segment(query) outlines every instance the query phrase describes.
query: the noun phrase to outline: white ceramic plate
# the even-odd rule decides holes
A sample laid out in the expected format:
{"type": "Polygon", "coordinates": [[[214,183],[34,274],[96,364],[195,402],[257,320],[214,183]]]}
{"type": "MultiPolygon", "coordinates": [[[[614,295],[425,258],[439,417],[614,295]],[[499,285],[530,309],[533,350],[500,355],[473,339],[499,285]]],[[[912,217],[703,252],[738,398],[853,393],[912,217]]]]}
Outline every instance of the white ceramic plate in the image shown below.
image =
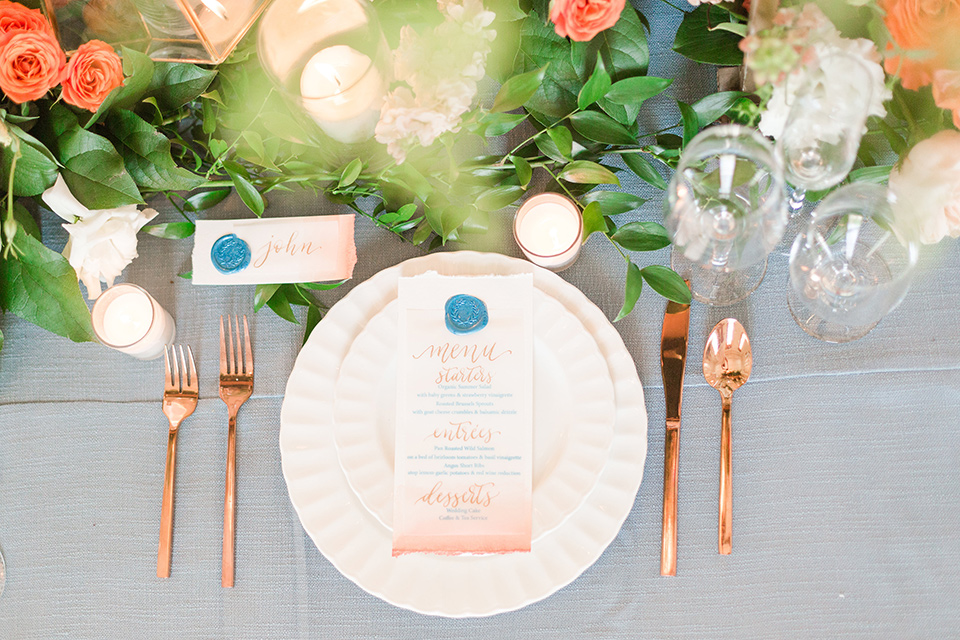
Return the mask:
{"type": "MultiPolygon", "coordinates": [[[[533,540],[555,528],[580,506],[596,483],[605,464],[613,434],[615,398],[609,370],[595,342],[579,320],[560,303],[539,289],[534,290],[533,514],[533,540]]],[[[366,507],[387,527],[393,527],[398,305],[395,300],[370,320],[354,341],[341,367],[334,400],[334,433],[339,459],[349,484],[366,507]]]]}
{"type": "Polygon", "coordinates": [[[452,617],[483,616],[516,609],[547,597],[575,579],[598,558],[616,535],[632,507],[641,481],[646,450],[646,416],[641,387],[634,363],[620,337],[604,315],[582,293],[555,274],[503,255],[460,252],[435,254],[408,261],[381,272],[355,288],[328,313],[302,349],[289,379],[281,416],[280,446],[283,472],[293,504],[304,527],[320,551],[342,574],[370,593],[392,604],[422,613],[452,617]],[[534,272],[534,286],[559,302],[578,318],[595,340],[613,380],[616,405],[613,436],[606,463],[595,486],[580,506],[559,525],[534,542],[530,553],[475,556],[445,556],[418,554],[392,558],[392,533],[369,512],[351,488],[338,460],[333,421],[335,387],[340,368],[354,340],[372,318],[396,298],[398,277],[432,270],[447,275],[477,275],[534,272]]]}

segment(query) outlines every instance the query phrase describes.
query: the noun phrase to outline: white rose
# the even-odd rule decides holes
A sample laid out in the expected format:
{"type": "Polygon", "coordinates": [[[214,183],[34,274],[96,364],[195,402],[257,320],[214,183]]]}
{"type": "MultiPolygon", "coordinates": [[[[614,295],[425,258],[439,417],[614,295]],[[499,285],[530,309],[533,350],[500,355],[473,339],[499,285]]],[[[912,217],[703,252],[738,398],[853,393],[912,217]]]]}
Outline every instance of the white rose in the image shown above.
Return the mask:
{"type": "Polygon", "coordinates": [[[140,212],[135,204],[107,210],[90,210],[80,203],[71,193],[62,176],[58,176],[54,185],[42,194],[43,200],[52,211],[68,222],[64,227],[70,235],[63,253],[86,287],[88,297],[95,300],[101,292],[101,280],[111,287],[114,280],[137,255],[137,233],[143,226],[157,215],[157,211],[147,208],[140,212]]]}
{"type": "Polygon", "coordinates": [[[915,234],[923,244],[935,244],[948,235],[955,238],[960,236],[960,132],[944,130],[914,146],[900,168],[892,171],[889,180],[889,188],[894,198],[893,206],[898,235],[915,234]]]}

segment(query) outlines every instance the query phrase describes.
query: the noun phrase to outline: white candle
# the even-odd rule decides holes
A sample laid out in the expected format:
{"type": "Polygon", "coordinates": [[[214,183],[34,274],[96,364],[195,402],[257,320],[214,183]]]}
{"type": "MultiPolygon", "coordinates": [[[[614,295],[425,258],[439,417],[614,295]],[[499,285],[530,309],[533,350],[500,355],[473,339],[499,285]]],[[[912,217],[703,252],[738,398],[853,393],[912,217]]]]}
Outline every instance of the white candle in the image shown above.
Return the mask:
{"type": "Polygon", "coordinates": [[[543,193],[530,198],[519,208],[514,221],[514,234],[516,241],[527,258],[536,265],[556,271],[560,271],[570,266],[577,258],[580,250],[582,233],[582,217],[575,203],[561,195],[553,193],[543,193]]]}
{"type": "Polygon", "coordinates": [[[304,106],[313,119],[327,135],[336,140],[346,143],[362,142],[373,136],[385,94],[385,83],[370,57],[346,45],[336,45],[322,50],[311,57],[301,74],[300,89],[304,106]]]}
{"type": "Polygon", "coordinates": [[[143,289],[135,285],[123,283],[111,287],[99,296],[92,310],[92,320],[95,333],[104,345],[143,360],[152,360],[163,354],[163,345],[172,343],[175,336],[175,324],[169,313],[164,309],[143,289]]]}

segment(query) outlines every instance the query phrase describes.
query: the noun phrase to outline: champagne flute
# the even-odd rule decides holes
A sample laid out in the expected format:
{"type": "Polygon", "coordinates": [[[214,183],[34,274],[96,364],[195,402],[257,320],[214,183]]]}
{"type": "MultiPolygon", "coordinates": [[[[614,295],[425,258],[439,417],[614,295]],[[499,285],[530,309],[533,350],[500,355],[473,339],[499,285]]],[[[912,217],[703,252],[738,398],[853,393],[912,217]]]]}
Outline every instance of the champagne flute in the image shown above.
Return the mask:
{"type": "Polygon", "coordinates": [[[785,188],[782,165],[771,144],[754,130],[736,125],[723,125],[709,128],[697,135],[686,147],[668,189],[666,226],[675,245],[671,259],[673,268],[689,281],[694,298],[708,304],[720,306],[732,304],[746,297],[758,287],[766,271],[767,256],[780,239],[786,223],[785,188]]]}
{"type": "Polygon", "coordinates": [[[877,185],[856,183],[839,188],[823,200],[793,244],[790,256],[790,281],[787,292],[788,306],[796,322],[808,334],[824,341],[838,343],[856,340],[871,331],[884,316],[897,307],[907,293],[918,259],[919,243],[901,229],[894,231],[894,216],[889,203],[887,190],[877,185]]]}
{"type": "Polygon", "coordinates": [[[807,191],[828,189],[840,183],[849,173],[856,159],[873,96],[873,81],[870,71],[860,59],[847,53],[836,53],[821,58],[819,68],[808,71],[802,85],[795,95],[783,130],[777,141],[777,147],[784,160],[786,179],[793,187],[788,203],[791,214],[791,220],[781,246],[786,253],[804,221],[800,213],[804,205],[807,191]],[[827,86],[827,77],[843,76],[843,87],[827,86]]]}

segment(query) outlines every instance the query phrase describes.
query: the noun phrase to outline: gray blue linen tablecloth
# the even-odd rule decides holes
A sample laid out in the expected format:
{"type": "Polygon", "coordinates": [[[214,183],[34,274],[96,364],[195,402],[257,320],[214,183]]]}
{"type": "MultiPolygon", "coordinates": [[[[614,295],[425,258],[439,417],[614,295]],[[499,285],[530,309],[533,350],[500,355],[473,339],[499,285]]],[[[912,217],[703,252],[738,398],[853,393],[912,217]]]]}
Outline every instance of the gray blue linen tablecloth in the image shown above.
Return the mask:
{"type": "MultiPolygon", "coordinates": [[[[595,565],[552,597],[518,611],[481,619],[445,620],[401,610],[365,593],[331,566],[308,539],[289,501],[280,468],[279,417],[285,387],[303,332],[264,310],[252,316],[252,287],[195,287],[175,274],[189,270],[190,243],[145,236],[125,279],[147,288],[176,317],[179,341],[192,345],[201,374],[200,406],[180,431],[173,572],[167,581],[154,577],[167,424],[160,410],[162,364],[140,362],[95,344],[73,344],[8,315],[0,321],[7,343],[0,355],[0,544],[8,566],[6,589],[0,598],[0,639],[173,638],[549,638],[948,638],[960,636],[960,323],[960,247],[950,242],[925,253],[923,271],[903,305],[863,340],[839,347],[814,341],[795,325],[785,304],[786,257],[772,256],[765,282],[746,302],[724,309],[693,306],[680,455],[678,577],[659,577],[664,408],[659,366],[659,337],[664,300],[646,291],[633,314],[616,325],[643,381],[649,420],[649,446],[641,489],[622,530],[595,565]],[[240,409],[238,447],[237,587],[220,588],[220,550],[226,433],[226,411],[216,392],[219,314],[250,313],[257,368],[255,396],[240,409]],[[716,553],[720,401],[700,375],[700,351],[711,325],[728,314],[741,319],[750,333],[756,361],[752,378],[737,394],[734,409],[734,552],[727,558],[716,553]]],[[[713,73],[669,51],[680,13],[661,1],[638,2],[653,24],[651,74],[678,77],[670,92],[689,101],[715,88],[713,73]]],[[[622,259],[604,240],[594,237],[565,277],[612,318],[621,305],[624,276],[622,259]]],[[[321,296],[329,304],[378,271],[421,252],[360,220],[357,231],[359,261],[353,282],[321,296]]],[[[323,200],[275,197],[269,215],[301,215],[339,210],[323,200]]],[[[496,228],[479,248],[517,255],[505,211],[496,228]]],[[[662,99],[642,115],[652,130],[676,120],[675,106],[662,99]]],[[[639,212],[643,219],[660,220],[660,196],[637,181],[623,187],[653,199],[639,212]]],[[[224,218],[250,215],[232,199],[211,214],[224,218]]],[[[45,235],[62,244],[66,237],[48,214],[45,235]]],[[[637,259],[668,263],[668,250],[637,259]]]]}

